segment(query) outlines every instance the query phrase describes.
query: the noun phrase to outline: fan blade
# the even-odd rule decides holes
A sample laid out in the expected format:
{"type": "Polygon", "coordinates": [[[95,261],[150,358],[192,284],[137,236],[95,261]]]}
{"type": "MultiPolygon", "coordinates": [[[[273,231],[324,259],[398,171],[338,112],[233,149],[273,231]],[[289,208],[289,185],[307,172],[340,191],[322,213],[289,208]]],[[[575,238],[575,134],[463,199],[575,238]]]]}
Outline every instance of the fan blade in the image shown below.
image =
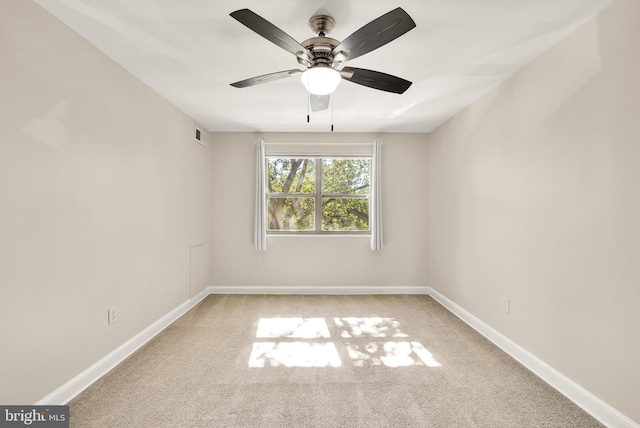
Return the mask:
{"type": "Polygon", "coordinates": [[[357,84],[384,91],[400,94],[404,93],[412,84],[412,82],[406,80],[395,76],[380,72],[371,70],[351,67],[345,67],[340,73],[343,78],[344,79],[357,84]]]}
{"type": "Polygon", "coordinates": [[[297,69],[293,69],[291,70],[281,71],[254,77],[233,83],[230,85],[238,88],[242,88],[270,82],[278,80],[292,76],[301,73],[301,71],[297,69]]]}
{"type": "Polygon", "coordinates": [[[334,57],[341,51],[347,54],[347,60],[350,60],[374,50],[394,40],[415,27],[416,25],[412,19],[403,9],[399,7],[372,21],[359,29],[345,39],[336,47],[331,51],[334,57]]]}
{"type": "Polygon", "coordinates": [[[313,54],[294,39],[283,31],[265,19],[248,9],[242,9],[231,13],[230,16],[258,34],[280,47],[297,56],[303,55],[311,59],[313,58],[313,54]]]}
{"type": "Polygon", "coordinates": [[[330,94],[322,95],[310,94],[310,103],[312,112],[322,111],[328,109],[329,104],[330,100],[330,94]]]}

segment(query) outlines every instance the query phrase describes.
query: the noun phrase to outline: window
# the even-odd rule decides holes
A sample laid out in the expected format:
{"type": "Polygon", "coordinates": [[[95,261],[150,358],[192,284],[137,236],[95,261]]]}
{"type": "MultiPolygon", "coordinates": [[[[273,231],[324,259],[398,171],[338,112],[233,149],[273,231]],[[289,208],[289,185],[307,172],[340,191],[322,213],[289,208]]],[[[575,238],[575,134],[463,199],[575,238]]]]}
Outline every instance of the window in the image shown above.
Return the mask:
{"type": "Polygon", "coordinates": [[[267,207],[267,233],[334,233],[369,234],[370,228],[370,205],[371,157],[301,157],[293,158],[280,156],[266,157],[267,207]]]}

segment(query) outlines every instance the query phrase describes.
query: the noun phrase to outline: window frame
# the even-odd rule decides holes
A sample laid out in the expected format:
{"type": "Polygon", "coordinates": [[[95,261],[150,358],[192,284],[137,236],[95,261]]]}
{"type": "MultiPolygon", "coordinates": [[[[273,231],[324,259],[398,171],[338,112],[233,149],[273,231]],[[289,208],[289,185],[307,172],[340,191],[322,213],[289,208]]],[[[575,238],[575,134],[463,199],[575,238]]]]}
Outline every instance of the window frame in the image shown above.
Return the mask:
{"type": "Polygon", "coordinates": [[[369,160],[369,189],[371,190],[373,175],[373,156],[364,154],[354,155],[343,154],[327,155],[299,155],[278,153],[265,155],[265,187],[264,192],[265,204],[268,208],[269,198],[314,198],[314,230],[291,230],[269,229],[269,215],[267,214],[265,220],[265,228],[267,236],[317,235],[328,236],[351,235],[370,237],[372,233],[371,222],[371,210],[372,198],[371,191],[367,194],[341,193],[322,193],[323,159],[342,159],[369,160]],[[315,174],[314,193],[295,193],[269,192],[266,185],[269,181],[269,159],[309,159],[315,161],[315,174]],[[368,230],[322,230],[323,210],[322,200],[327,198],[344,199],[367,199],[369,204],[368,217],[368,230]]]}

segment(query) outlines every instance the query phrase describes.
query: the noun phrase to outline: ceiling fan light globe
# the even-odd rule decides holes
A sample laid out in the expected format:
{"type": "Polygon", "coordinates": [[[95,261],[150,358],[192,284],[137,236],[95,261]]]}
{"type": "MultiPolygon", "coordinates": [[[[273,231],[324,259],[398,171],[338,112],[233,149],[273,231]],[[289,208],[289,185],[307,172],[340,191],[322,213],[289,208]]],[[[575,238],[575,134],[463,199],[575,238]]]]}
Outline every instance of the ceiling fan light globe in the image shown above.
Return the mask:
{"type": "Polygon", "coordinates": [[[338,71],[330,67],[313,67],[308,69],[301,74],[301,80],[308,92],[317,95],[327,95],[334,92],[342,79],[338,71]]]}

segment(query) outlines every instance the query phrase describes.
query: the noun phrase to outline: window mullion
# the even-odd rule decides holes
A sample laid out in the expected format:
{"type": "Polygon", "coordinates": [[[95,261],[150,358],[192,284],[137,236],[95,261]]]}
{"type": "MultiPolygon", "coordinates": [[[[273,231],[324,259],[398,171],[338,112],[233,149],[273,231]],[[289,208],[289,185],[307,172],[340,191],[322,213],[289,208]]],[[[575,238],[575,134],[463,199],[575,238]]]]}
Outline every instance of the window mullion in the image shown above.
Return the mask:
{"type": "Polygon", "coordinates": [[[317,158],[315,162],[316,164],[315,191],[315,231],[318,232],[322,230],[322,217],[323,213],[322,204],[322,187],[323,165],[323,159],[317,158]]]}
{"type": "Polygon", "coordinates": [[[347,193],[324,193],[326,194],[322,194],[323,198],[342,198],[347,199],[345,198],[362,199],[368,199],[369,195],[365,194],[347,193]]]}

